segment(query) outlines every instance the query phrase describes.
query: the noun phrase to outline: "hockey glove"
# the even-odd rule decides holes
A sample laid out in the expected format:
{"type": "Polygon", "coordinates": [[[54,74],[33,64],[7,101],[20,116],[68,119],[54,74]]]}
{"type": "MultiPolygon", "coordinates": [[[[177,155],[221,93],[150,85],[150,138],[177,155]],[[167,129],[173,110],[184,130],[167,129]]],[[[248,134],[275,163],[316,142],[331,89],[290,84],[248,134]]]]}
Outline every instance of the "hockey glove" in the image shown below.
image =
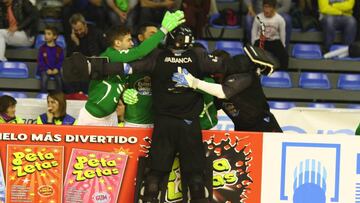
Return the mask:
{"type": "Polygon", "coordinates": [[[189,87],[195,89],[197,88],[198,83],[198,79],[194,77],[184,68],[178,67],[178,72],[173,74],[172,80],[177,83],[174,85],[177,87],[189,87]]]}
{"type": "Polygon", "coordinates": [[[244,50],[246,54],[252,62],[256,65],[258,74],[260,74],[270,76],[273,72],[273,71],[279,67],[279,62],[268,52],[258,47],[253,46],[249,45],[244,46],[244,50]]]}
{"type": "Polygon", "coordinates": [[[165,31],[162,28],[162,32],[163,30],[166,35],[168,33],[166,32],[170,32],[176,28],[176,27],[185,22],[184,14],[183,11],[182,11],[179,10],[174,13],[170,13],[168,10],[165,14],[161,24],[165,31]]]}
{"type": "Polygon", "coordinates": [[[123,94],[123,99],[124,103],[129,104],[127,105],[132,105],[137,103],[138,102],[138,98],[137,96],[138,92],[134,89],[126,89],[123,94]]]}

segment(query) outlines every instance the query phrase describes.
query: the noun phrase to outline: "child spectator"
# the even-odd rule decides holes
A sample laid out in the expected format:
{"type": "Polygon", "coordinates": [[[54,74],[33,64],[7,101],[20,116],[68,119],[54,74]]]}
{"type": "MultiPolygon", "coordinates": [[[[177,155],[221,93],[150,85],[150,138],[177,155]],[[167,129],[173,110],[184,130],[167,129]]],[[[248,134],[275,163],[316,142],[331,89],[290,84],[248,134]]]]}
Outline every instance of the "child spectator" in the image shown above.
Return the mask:
{"type": "Polygon", "coordinates": [[[286,40],[285,21],[276,11],[276,0],[263,0],[263,12],[259,14],[253,24],[252,31],[252,44],[255,44],[255,46],[261,45],[260,41],[260,37],[263,33],[265,40],[263,46],[264,49],[272,53],[279,61],[282,68],[288,68],[288,63],[289,57],[285,47],[286,40]]]}
{"type": "Polygon", "coordinates": [[[0,123],[18,123],[23,124],[24,122],[21,118],[15,115],[16,109],[16,105],[17,101],[12,97],[7,95],[2,95],[4,96],[0,96],[0,123]]]}
{"type": "Polygon", "coordinates": [[[61,92],[62,88],[62,80],[60,71],[61,69],[64,58],[64,53],[63,48],[56,44],[56,40],[58,36],[58,32],[55,27],[47,26],[44,31],[45,43],[39,48],[38,57],[38,68],[37,72],[41,78],[41,92],[46,94],[47,90],[48,82],[49,77],[54,77],[56,84],[56,90],[61,92]]]}
{"type": "Polygon", "coordinates": [[[47,112],[42,114],[38,116],[37,120],[37,124],[44,124],[65,125],[74,125],[76,119],[66,113],[66,102],[64,93],[59,91],[52,91],[54,92],[50,92],[47,98],[47,102],[48,108],[47,112]]]}

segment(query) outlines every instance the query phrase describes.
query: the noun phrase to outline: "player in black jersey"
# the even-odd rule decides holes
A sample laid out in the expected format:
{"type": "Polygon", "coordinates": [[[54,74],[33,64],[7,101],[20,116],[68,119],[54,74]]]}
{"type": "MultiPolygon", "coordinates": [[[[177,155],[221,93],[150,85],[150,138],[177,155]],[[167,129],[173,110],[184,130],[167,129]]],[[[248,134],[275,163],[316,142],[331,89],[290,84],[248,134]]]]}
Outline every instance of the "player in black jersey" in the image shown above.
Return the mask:
{"type": "MultiPolygon", "coordinates": [[[[215,102],[218,108],[223,110],[231,119],[235,126],[235,131],[246,131],[269,132],[282,132],[282,131],[277,121],[271,112],[261,85],[259,75],[255,70],[254,64],[250,62],[248,57],[239,55],[232,58],[232,63],[238,64],[236,71],[229,71],[225,74],[221,74],[215,75],[216,82],[220,83],[221,87],[216,84],[208,83],[201,81],[201,85],[198,85],[197,88],[215,96],[219,98],[215,102]],[[251,74],[251,81],[248,86],[239,88],[237,81],[242,79],[244,74],[251,74]]],[[[185,69],[179,72],[174,74],[173,80],[177,82],[177,86],[189,86],[188,84],[199,83],[196,78],[191,78],[190,74],[185,69]]],[[[229,59],[230,55],[226,52],[221,50],[216,50],[211,54],[223,59],[229,59]]]]}

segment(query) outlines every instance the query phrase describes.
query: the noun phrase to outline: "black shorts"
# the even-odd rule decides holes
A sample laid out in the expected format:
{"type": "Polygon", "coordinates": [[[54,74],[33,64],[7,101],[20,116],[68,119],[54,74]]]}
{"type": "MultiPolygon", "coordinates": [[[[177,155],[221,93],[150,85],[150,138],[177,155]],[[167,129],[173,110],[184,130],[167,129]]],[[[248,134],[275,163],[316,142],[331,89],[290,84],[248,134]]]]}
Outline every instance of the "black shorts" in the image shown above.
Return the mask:
{"type": "Polygon", "coordinates": [[[154,127],[150,152],[150,168],[159,171],[170,172],[172,167],[175,155],[179,152],[180,165],[182,172],[192,172],[203,171],[205,166],[205,151],[202,139],[202,134],[199,119],[192,120],[187,122],[181,119],[167,116],[155,116],[154,123],[154,127]]]}

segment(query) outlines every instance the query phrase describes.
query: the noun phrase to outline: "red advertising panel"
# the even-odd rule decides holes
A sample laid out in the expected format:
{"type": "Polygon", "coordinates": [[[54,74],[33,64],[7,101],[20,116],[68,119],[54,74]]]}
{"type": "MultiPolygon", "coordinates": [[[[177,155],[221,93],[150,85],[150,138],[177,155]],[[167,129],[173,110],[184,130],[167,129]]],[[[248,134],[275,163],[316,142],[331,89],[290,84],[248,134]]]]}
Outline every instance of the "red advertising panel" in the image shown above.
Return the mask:
{"type": "MultiPolygon", "coordinates": [[[[135,180],[137,174],[138,160],[138,156],[146,156],[149,149],[149,144],[151,140],[151,129],[101,127],[67,126],[35,125],[20,125],[2,124],[0,127],[0,144],[3,149],[8,145],[26,145],[30,147],[34,145],[59,146],[64,148],[64,173],[68,172],[69,165],[73,149],[91,150],[99,152],[108,153],[105,158],[96,153],[88,154],[83,153],[82,155],[86,155],[88,160],[93,159],[91,164],[103,164],[105,168],[99,170],[113,171],[111,159],[112,155],[117,154],[128,156],[127,161],[123,163],[125,169],[120,190],[117,197],[117,202],[126,203],[134,202],[135,180]]],[[[213,198],[215,202],[260,202],[262,149],[262,141],[263,137],[261,133],[243,133],[233,132],[227,133],[223,131],[203,131],[204,145],[207,149],[207,156],[213,160],[213,198]]],[[[98,192],[93,198],[105,198],[110,197],[117,188],[113,187],[108,194],[98,192]]],[[[173,192],[166,198],[174,202],[183,196],[173,192]]],[[[9,164],[6,159],[7,155],[6,150],[0,150],[3,164],[9,164]]],[[[85,158],[78,160],[85,165],[85,158]]],[[[168,184],[168,191],[170,186],[178,185],[180,184],[168,184]]],[[[170,177],[170,181],[179,180],[170,177]]],[[[170,188],[173,191],[180,191],[176,189],[170,188]]],[[[68,185],[68,180],[64,180],[68,185]]],[[[94,175],[89,172],[90,176],[94,175]]]]}

